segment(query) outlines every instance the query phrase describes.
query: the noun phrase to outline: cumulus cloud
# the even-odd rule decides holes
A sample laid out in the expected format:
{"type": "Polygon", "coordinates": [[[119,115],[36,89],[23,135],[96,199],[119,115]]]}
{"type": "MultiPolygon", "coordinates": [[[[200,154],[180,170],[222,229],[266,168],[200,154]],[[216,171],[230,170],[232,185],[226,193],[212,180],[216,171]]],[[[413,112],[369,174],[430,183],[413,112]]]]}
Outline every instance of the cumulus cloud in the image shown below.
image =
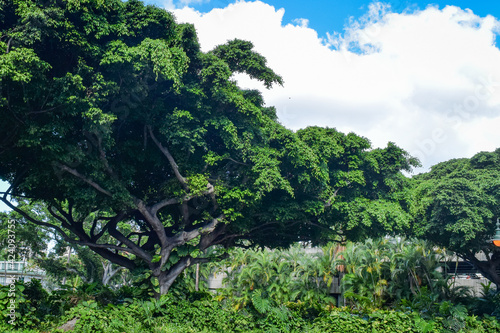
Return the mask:
{"type": "Polygon", "coordinates": [[[222,9],[214,9],[208,13],[200,13],[188,7],[173,11],[178,21],[195,23],[202,48],[206,51],[231,39],[238,38],[252,41],[257,51],[267,58],[269,66],[284,77],[285,85],[268,90],[243,75],[236,76],[240,85],[247,88],[256,88],[262,91],[268,105],[276,105],[280,121],[289,128],[296,129],[312,125],[329,126],[345,132],[353,131],[370,139],[375,147],[384,146],[392,140],[422,160],[425,170],[435,163],[453,158],[468,157],[481,150],[490,150],[500,147],[500,50],[494,45],[500,24],[493,16],[479,17],[470,11],[451,6],[440,9],[431,7],[418,11],[394,13],[385,5],[373,3],[364,17],[350,22],[343,34],[333,34],[324,39],[319,37],[316,31],[308,27],[307,20],[299,17],[293,24],[283,24],[284,9],[276,8],[259,1],[251,2],[239,1],[222,9]]]}

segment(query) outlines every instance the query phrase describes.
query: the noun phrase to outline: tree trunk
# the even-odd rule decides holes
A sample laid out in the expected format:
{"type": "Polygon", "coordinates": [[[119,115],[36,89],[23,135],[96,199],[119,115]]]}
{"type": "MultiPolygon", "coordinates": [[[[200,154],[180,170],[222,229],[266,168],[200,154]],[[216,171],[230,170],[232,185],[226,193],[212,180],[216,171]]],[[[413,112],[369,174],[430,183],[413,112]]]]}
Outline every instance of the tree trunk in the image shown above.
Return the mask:
{"type": "Polygon", "coordinates": [[[119,267],[113,270],[112,267],[112,263],[109,261],[105,262],[102,262],[103,269],[103,273],[102,284],[105,286],[109,285],[110,280],[121,270],[125,268],[123,267],[119,267]]]}
{"type": "MultiPolygon", "coordinates": [[[[71,247],[68,246],[67,248],[68,250],[67,265],[71,264],[70,263],[71,255],[71,247]]],[[[66,283],[66,276],[64,276],[62,281],[62,285],[65,285],[66,283]]]]}
{"type": "Polygon", "coordinates": [[[192,259],[191,257],[184,257],[178,261],[175,265],[170,268],[170,270],[163,272],[162,270],[157,277],[159,283],[160,289],[160,293],[154,296],[158,298],[162,295],[167,294],[170,288],[175,280],[185,269],[191,265],[192,259]]]}
{"type": "Polygon", "coordinates": [[[496,285],[497,290],[500,290],[500,276],[497,271],[497,268],[500,264],[500,256],[498,252],[494,252],[489,261],[481,261],[474,256],[467,255],[464,259],[465,259],[475,266],[479,270],[483,276],[496,285]]]}
{"type": "Polygon", "coordinates": [[[199,290],[199,274],[200,264],[198,263],[196,264],[196,268],[195,285],[195,291],[198,292],[199,290]]]}

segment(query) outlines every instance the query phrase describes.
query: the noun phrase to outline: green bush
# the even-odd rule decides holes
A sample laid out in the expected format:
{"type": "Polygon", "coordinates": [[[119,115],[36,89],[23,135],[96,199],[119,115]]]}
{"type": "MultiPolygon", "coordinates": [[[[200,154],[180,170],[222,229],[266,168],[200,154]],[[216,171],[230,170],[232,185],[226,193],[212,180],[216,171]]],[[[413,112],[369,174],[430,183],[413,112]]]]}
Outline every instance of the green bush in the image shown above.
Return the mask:
{"type": "MultiPolygon", "coordinates": [[[[469,314],[465,306],[434,297],[435,294],[422,287],[419,296],[411,299],[411,304],[403,300],[397,309],[338,308],[320,303],[300,300],[279,304],[269,296],[264,288],[252,290],[248,305],[236,309],[234,300],[205,292],[177,292],[162,296],[159,300],[145,297],[144,289],[127,287],[115,291],[98,285],[89,285],[49,293],[43,289],[37,280],[26,284],[16,283],[14,295],[9,294],[10,286],[0,287],[0,310],[4,318],[0,323],[0,332],[22,332],[26,333],[43,332],[60,332],[56,328],[73,319],[77,319],[73,332],[78,333],[95,332],[118,333],[153,332],[203,332],[207,333],[224,332],[354,332],[416,332],[427,333],[442,332],[446,333],[469,332],[483,333],[500,331],[500,324],[496,318],[487,314],[480,317],[469,314]],[[8,305],[12,296],[16,299],[16,320],[14,325],[8,324],[8,305]]],[[[494,305],[496,294],[492,295],[492,301],[494,305]]]]}
{"type": "MultiPolygon", "coordinates": [[[[304,303],[288,303],[279,307],[272,306],[263,299],[255,299],[255,309],[244,308],[237,311],[207,294],[196,294],[182,298],[178,298],[171,295],[164,296],[159,300],[137,300],[118,305],[109,304],[104,306],[93,300],[83,301],[68,311],[63,317],[41,325],[43,332],[58,332],[55,328],[68,321],[78,318],[73,333],[91,333],[188,332],[203,332],[207,333],[224,332],[314,332],[373,332],[417,332],[421,333],[454,332],[500,332],[500,324],[494,317],[488,316],[481,318],[467,315],[465,307],[454,306],[450,303],[442,303],[438,313],[432,319],[424,319],[415,311],[378,310],[368,313],[364,313],[347,308],[311,309],[304,303]]],[[[37,332],[26,328],[13,328],[9,326],[0,326],[1,332],[37,332]]]]}
{"type": "Polygon", "coordinates": [[[0,329],[23,328],[32,328],[38,325],[40,322],[36,312],[36,308],[33,307],[32,303],[23,292],[25,291],[25,285],[21,282],[16,282],[13,284],[4,286],[0,286],[0,312],[2,315],[2,319],[0,322],[0,329]]]}
{"type": "Polygon", "coordinates": [[[482,289],[480,297],[471,299],[471,301],[468,305],[469,308],[474,314],[482,316],[493,316],[500,320],[500,292],[493,287],[491,282],[484,284],[482,282],[482,289]]]}
{"type": "Polygon", "coordinates": [[[222,262],[221,266],[226,268],[227,276],[224,280],[225,288],[220,291],[221,296],[230,301],[236,309],[255,306],[254,297],[268,300],[272,306],[278,307],[284,303],[302,301],[313,307],[317,305],[335,305],[336,301],[329,293],[334,274],[333,261],[333,256],[325,255],[321,253],[311,254],[306,253],[300,245],[296,245],[284,250],[254,249],[245,250],[235,249],[227,260],[222,262]]]}

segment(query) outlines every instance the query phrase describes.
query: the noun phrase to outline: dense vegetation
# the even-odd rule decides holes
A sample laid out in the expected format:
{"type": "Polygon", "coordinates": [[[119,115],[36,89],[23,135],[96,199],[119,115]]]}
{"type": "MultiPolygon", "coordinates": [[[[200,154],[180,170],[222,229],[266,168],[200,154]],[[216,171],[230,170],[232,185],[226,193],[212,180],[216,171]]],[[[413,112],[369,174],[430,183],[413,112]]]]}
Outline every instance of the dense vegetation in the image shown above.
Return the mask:
{"type": "MultiPolygon", "coordinates": [[[[348,243],[344,250],[333,255],[338,250],[337,245],[325,246],[323,251],[309,254],[297,245],[284,251],[256,250],[236,250],[227,261],[211,267],[208,274],[225,269],[229,271],[224,288],[214,293],[207,292],[206,284],[200,284],[200,292],[194,292],[191,278],[192,270],[185,270],[183,281],[178,280],[169,293],[158,300],[151,297],[153,292],[143,285],[139,279],[127,286],[111,288],[98,283],[89,284],[81,283],[77,286],[66,285],[63,289],[48,292],[36,281],[16,285],[18,319],[13,327],[4,320],[0,324],[0,329],[30,332],[51,332],[61,325],[77,318],[74,332],[329,332],[382,331],[425,332],[490,332],[500,329],[500,296],[485,285],[482,297],[471,297],[464,289],[454,288],[445,275],[436,271],[442,251],[433,249],[424,242],[383,238],[359,243],[348,243]],[[346,275],[342,281],[347,306],[340,305],[328,294],[333,274],[344,269],[346,275]],[[385,260],[394,259],[397,263],[385,260]]],[[[6,313],[8,287],[2,287],[0,294],[0,312],[6,313]]]]}
{"type": "Polygon", "coordinates": [[[455,159],[443,162],[433,166],[430,172],[414,177],[414,198],[416,206],[412,228],[414,233],[454,252],[462,258],[475,266],[486,277],[500,288],[500,249],[492,245],[491,238],[495,234],[496,224],[500,217],[500,148],[492,152],[479,152],[471,158],[455,159]],[[487,259],[480,261],[476,255],[482,253],[487,259]]]}
{"type": "MultiPolygon", "coordinates": [[[[331,128],[310,127],[294,132],[280,125],[274,108],[266,106],[259,91],[241,90],[231,76],[243,72],[268,87],[283,83],[281,77],[272,71],[250,42],[234,40],[202,53],[193,25],[177,24],[171,13],[135,0],[0,0],[0,178],[11,185],[0,198],[13,211],[0,214],[0,244],[17,243],[16,256],[23,256],[46,271],[52,287],[45,291],[37,281],[0,288],[0,331],[53,331],[60,325],[76,318],[75,332],[395,332],[488,332],[500,330],[499,251],[489,242],[500,214],[500,149],[438,164],[428,173],[409,178],[402,174],[419,163],[393,142],[375,150],[368,139],[331,128]],[[497,288],[484,284],[482,297],[474,297],[449,282],[443,262],[445,248],[474,264],[497,288]],[[207,292],[207,276],[218,272],[226,272],[225,286],[214,294],[207,292]],[[341,276],[346,307],[329,293],[336,276],[341,276]],[[16,299],[16,321],[8,324],[9,304],[16,299]],[[322,252],[305,254],[302,245],[323,246],[322,252]],[[9,230],[9,221],[15,222],[15,238],[9,230]],[[487,261],[478,261],[476,254],[483,252],[487,261]],[[47,256],[49,240],[56,244],[47,256]]],[[[0,260],[10,255],[8,246],[0,247],[0,260]]]]}
{"type": "Polygon", "coordinates": [[[352,133],[344,134],[330,128],[313,127],[294,132],[279,124],[274,108],[265,106],[260,92],[240,89],[232,78],[233,73],[244,73],[268,87],[282,83],[282,78],[267,67],[265,59],[254,51],[251,42],[232,40],[208,52],[201,52],[193,25],[177,24],[169,12],[137,1],[65,0],[5,0],[0,2],[0,178],[11,185],[0,199],[26,221],[49,229],[66,243],[87,248],[113,264],[131,271],[148,270],[157,295],[166,294],[178,276],[189,266],[225,257],[225,249],[236,246],[261,245],[271,247],[285,247],[299,240],[324,243],[332,239],[396,233],[409,225],[410,216],[400,205],[396,194],[407,182],[401,170],[409,170],[418,162],[391,142],[384,148],[372,149],[369,140],[352,133]],[[44,204],[49,217],[43,217],[17,202],[25,199],[44,204]]]}

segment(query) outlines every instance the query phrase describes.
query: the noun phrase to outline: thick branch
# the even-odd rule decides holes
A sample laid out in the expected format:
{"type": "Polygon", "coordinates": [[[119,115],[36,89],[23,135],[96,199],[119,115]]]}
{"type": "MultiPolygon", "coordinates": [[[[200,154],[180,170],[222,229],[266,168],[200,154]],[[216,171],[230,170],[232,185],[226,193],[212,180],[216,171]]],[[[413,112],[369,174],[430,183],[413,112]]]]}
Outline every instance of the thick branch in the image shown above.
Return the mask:
{"type": "MultiPolygon", "coordinates": [[[[108,244],[98,244],[87,241],[87,236],[83,234],[74,234],[81,239],[80,241],[73,239],[58,226],[50,223],[37,220],[33,218],[25,212],[12,204],[6,197],[11,191],[13,186],[11,186],[8,191],[4,193],[0,200],[5,203],[8,207],[22,216],[31,222],[37,225],[53,229],[54,230],[63,237],[66,242],[79,245],[87,245],[95,252],[114,263],[132,270],[136,267],[135,263],[129,259],[113,253],[108,250],[111,248],[117,250],[116,246],[108,244]]],[[[69,231],[74,233],[75,232],[67,222],[64,222],[63,225],[67,225],[69,231]]],[[[131,251],[127,251],[127,248],[120,247],[119,250],[122,251],[133,252],[131,251]]],[[[48,210],[53,215],[58,215],[50,209],[48,210]]],[[[64,219],[60,216],[58,218],[62,223],[64,219]]]]}
{"type": "Polygon", "coordinates": [[[189,267],[191,265],[192,257],[187,256],[182,258],[175,264],[171,268],[168,272],[163,272],[159,271],[158,275],[156,275],[158,278],[160,286],[160,294],[166,294],[172,284],[179,275],[183,272],[185,268],[189,267]]]}
{"type": "Polygon", "coordinates": [[[100,232],[96,235],[91,234],[90,236],[93,237],[93,240],[96,241],[102,237],[107,230],[109,226],[110,222],[109,222],[107,223],[106,223],[100,232]]]}
{"type": "Polygon", "coordinates": [[[240,162],[230,157],[227,157],[223,159],[229,160],[237,164],[245,166],[252,166],[249,164],[245,164],[247,163],[240,162]]]}
{"type": "MultiPolygon", "coordinates": [[[[133,232],[129,233],[126,237],[128,239],[129,239],[133,236],[140,236],[138,237],[139,239],[144,236],[149,236],[149,232],[133,232]]],[[[140,242],[139,240],[138,244],[140,242]]]]}
{"type": "Polygon", "coordinates": [[[169,199],[166,199],[157,203],[152,206],[150,210],[152,215],[156,215],[157,211],[169,205],[172,205],[177,204],[181,202],[181,199],[177,198],[173,198],[169,199]]]}
{"type": "Polygon", "coordinates": [[[207,190],[203,192],[199,195],[187,195],[182,198],[183,199],[178,198],[174,198],[166,199],[155,204],[150,208],[150,211],[152,215],[156,215],[157,212],[161,209],[169,205],[171,205],[189,201],[194,198],[206,195],[213,195],[215,192],[214,186],[208,182],[207,186],[207,190]]]}
{"type": "Polygon", "coordinates": [[[500,287],[500,277],[497,272],[496,268],[500,263],[500,257],[494,258],[489,258],[489,256],[486,256],[487,262],[481,261],[471,252],[467,254],[456,253],[457,255],[466,261],[474,265],[486,278],[494,283],[497,287],[500,287]]]}
{"type": "Polygon", "coordinates": [[[221,260],[228,256],[227,254],[223,254],[217,258],[193,258],[189,255],[180,259],[168,272],[162,272],[160,271],[158,276],[160,285],[160,294],[166,294],[172,284],[179,275],[188,267],[194,264],[200,263],[204,263],[209,262],[215,260],[221,260]]]}
{"type": "Polygon", "coordinates": [[[149,133],[152,139],[157,146],[160,150],[167,158],[173,170],[176,177],[181,184],[184,189],[184,190],[188,191],[189,189],[188,184],[186,178],[185,178],[180,174],[178,166],[173,157],[169,151],[168,148],[164,147],[157,139],[153,133],[151,126],[148,126],[149,133]]]}
{"type": "Polygon", "coordinates": [[[196,264],[207,263],[217,261],[221,261],[228,258],[229,257],[229,253],[225,253],[221,255],[216,257],[208,258],[192,258],[191,261],[191,265],[196,264]]]}
{"type": "Polygon", "coordinates": [[[92,180],[88,178],[87,178],[81,174],[76,170],[68,167],[68,166],[60,164],[57,164],[58,167],[65,171],[66,171],[71,174],[82,180],[94,188],[98,191],[112,198],[112,194],[108,191],[104,189],[98,184],[92,180]]]}
{"type": "MultiPolygon", "coordinates": [[[[109,234],[120,242],[124,244],[129,248],[129,252],[133,253],[145,261],[149,264],[152,260],[152,256],[141,248],[141,247],[136,244],[124,236],[121,232],[117,230],[116,225],[120,217],[117,218],[109,222],[108,231],[109,229],[109,234]]],[[[117,247],[120,249],[122,247],[117,247]]]]}
{"type": "Polygon", "coordinates": [[[227,224],[219,224],[215,229],[213,232],[207,233],[201,236],[200,242],[199,243],[198,248],[203,251],[214,244],[215,240],[222,234],[225,232],[227,224]]]}
{"type": "Polygon", "coordinates": [[[100,238],[95,239],[95,230],[97,226],[97,223],[99,219],[97,218],[95,218],[93,222],[90,230],[89,235],[92,240],[96,241],[100,238]]]}
{"type": "Polygon", "coordinates": [[[147,208],[142,200],[134,198],[134,201],[139,211],[143,216],[157,235],[160,242],[161,248],[166,248],[168,245],[168,240],[165,229],[163,225],[156,215],[156,211],[153,215],[152,211],[147,208]]]}
{"type": "MultiPolygon", "coordinates": [[[[327,201],[324,206],[325,207],[330,207],[332,204],[338,193],[341,188],[342,187],[340,187],[336,189],[333,194],[327,201]]],[[[346,184],[348,185],[351,183],[349,182],[346,184]]]]}
{"type": "Polygon", "coordinates": [[[89,132],[84,132],[85,135],[99,151],[99,156],[105,167],[105,168],[109,175],[115,179],[117,179],[116,175],[110,166],[106,157],[106,154],[102,147],[102,138],[96,134],[95,135],[96,139],[93,138],[91,133],[89,132]]]}
{"type": "Polygon", "coordinates": [[[74,241],[73,243],[78,244],[76,245],[88,246],[94,248],[113,249],[113,250],[129,252],[133,252],[133,250],[131,248],[123,247],[111,244],[99,244],[91,242],[81,241],[74,241]]]}
{"type": "Polygon", "coordinates": [[[60,216],[52,210],[53,208],[53,206],[49,206],[47,209],[50,214],[55,218],[60,221],[62,226],[68,229],[71,227],[71,226],[65,218],[60,216]]]}
{"type": "Polygon", "coordinates": [[[180,232],[174,236],[169,238],[169,243],[173,246],[177,246],[182,245],[191,240],[201,235],[209,233],[215,230],[216,226],[226,217],[223,215],[213,219],[202,227],[195,229],[191,231],[184,231],[180,232]]]}
{"type": "Polygon", "coordinates": [[[160,257],[161,257],[160,261],[154,271],[155,274],[158,275],[162,268],[164,264],[165,265],[169,258],[172,250],[173,248],[173,246],[169,246],[166,248],[162,248],[162,250],[160,252],[160,257]]]}
{"type": "Polygon", "coordinates": [[[111,262],[129,269],[130,270],[132,270],[136,268],[136,264],[131,260],[121,255],[112,252],[107,249],[99,247],[93,247],[89,244],[89,248],[99,255],[106,259],[107,259],[111,262]]]}
{"type": "Polygon", "coordinates": [[[53,229],[59,233],[65,240],[69,242],[73,242],[74,240],[72,239],[59,227],[50,223],[39,221],[33,218],[27,214],[27,213],[20,209],[15,206],[7,200],[4,195],[4,197],[0,198],[0,200],[6,204],[9,208],[15,211],[21,215],[28,220],[32,222],[37,225],[47,227],[53,229]]]}
{"type": "Polygon", "coordinates": [[[9,38],[9,39],[7,43],[6,49],[6,53],[7,55],[10,51],[10,46],[13,39],[13,37],[9,38]]]}

